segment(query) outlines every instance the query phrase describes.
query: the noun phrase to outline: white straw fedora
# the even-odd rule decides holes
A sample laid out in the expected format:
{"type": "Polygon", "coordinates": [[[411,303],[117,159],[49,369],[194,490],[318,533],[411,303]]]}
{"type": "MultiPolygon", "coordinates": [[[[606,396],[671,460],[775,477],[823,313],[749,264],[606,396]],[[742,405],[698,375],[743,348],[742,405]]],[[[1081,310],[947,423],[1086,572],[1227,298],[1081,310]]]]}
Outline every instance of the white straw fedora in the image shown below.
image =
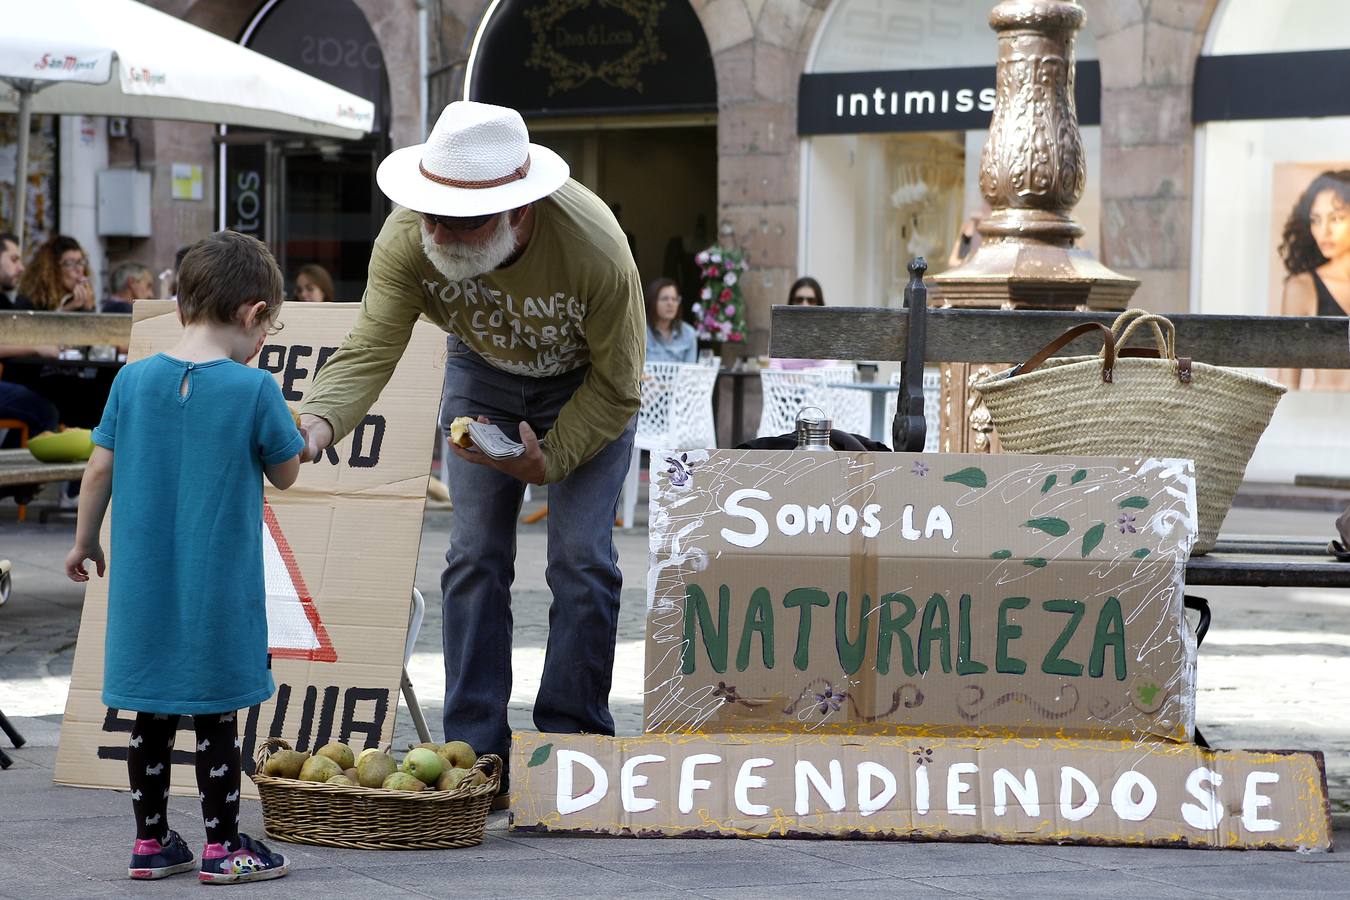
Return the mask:
{"type": "Polygon", "coordinates": [[[447,104],[426,143],[397,149],[382,161],[377,170],[377,183],[384,194],[396,204],[414,211],[444,216],[467,217],[502,212],[533,202],[559,189],[569,177],[569,167],[555,152],[529,141],[525,123],[517,111],[504,107],[470,101],[458,101],[447,104]]]}

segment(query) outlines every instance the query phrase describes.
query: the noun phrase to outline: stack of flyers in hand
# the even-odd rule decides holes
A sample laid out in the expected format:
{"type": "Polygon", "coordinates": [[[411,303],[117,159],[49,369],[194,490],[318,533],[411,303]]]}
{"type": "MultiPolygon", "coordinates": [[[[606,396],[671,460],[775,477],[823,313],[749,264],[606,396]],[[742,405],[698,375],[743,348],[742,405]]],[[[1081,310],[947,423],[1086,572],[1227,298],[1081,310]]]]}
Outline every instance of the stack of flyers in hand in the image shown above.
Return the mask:
{"type": "Polygon", "coordinates": [[[497,425],[474,422],[469,423],[467,427],[474,446],[486,455],[495,459],[508,459],[518,457],[525,452],[524,446],[506,436],[497,425]]]}

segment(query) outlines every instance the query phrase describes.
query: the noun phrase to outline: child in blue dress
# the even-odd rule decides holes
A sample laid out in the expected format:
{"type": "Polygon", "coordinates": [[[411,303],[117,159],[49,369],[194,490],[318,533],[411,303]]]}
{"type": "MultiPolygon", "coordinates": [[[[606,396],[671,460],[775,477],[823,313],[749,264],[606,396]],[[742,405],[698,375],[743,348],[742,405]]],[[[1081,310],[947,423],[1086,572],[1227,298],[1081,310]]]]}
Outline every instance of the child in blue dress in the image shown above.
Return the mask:
{"type": "Polygon", "coordinates": [[[241,757],[235,713],[269,698],[275,689],[269,668],[262,545],[263,477],[282,490],[296,481],[304,440],[271,374],[246,365],[259,351],[282,306],[283,278],[269,250],[254,238],[226,230],[196,243],[185,257],[179,272],[178,314],[185,329],[174,349],[123,367],[114,381],[83,481],[75,543],[65,562],[70,579],[87,582],[86,560],[103,576],[106,565],[99,532],[111,498],[113,565],[109,585],[102,701],[109,707],[137,712],[126,758],[137,832],[128,874],[133,878],[160,878],[195,868],[192,853],[167,821],[171,757],[180,714],[191,715],[196,734],[195,765],[207,838],[198,878],[205,883],[233,883],[282,877],[287,871],[286,859],[238,830],[241,757]]]}

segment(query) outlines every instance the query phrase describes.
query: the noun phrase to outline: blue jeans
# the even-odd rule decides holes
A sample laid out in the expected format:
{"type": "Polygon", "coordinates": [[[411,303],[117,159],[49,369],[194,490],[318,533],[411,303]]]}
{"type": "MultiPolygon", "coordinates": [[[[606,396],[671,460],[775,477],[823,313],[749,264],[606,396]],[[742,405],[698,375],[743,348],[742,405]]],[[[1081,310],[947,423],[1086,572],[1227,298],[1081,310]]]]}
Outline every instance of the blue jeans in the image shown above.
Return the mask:
{"type": "MultiPolygon", "coordinates": [[[[614,723],[608,707],[622,582],[612,530],[634,438],[635,418],[617,439],[560,482],[550,484],[546,578],[552,594],[544,669],[533,716],[536,727],[546,732],[614,734],[614,723]]],[[[516,530],[525,484],[488,466],[450,457],[447,484],[454,508],[447,565],[442,577],[445,681],[444,724],[446,739],[465,739],[480,753],[495,753],[508,761],[511,735],[506,711],[512,690],[512,634],[511,587],[515,573],[516,530]]],[[[584,380],[587,368],[558,376],[539,378],[509,374],[488,365],[454,336],[450,336],[440,420],[445,432],[455,417],[484,415],[517,440],[519,421],[526,420],[540,437],[552,427],[559,412],[584,380]]]]}
{"type": "MultiPolygon", "coordinates": [[[[22,420],[28,425],[30,437],[46,431],[52,431],[57,428],[59,416],[57,409],[51,402],[24,386],[0,381],[0,419],[9,418],[22,420]]],[[[9,435],[5,442],[9,446],[18,447],[18,435],[9,435]]]]}

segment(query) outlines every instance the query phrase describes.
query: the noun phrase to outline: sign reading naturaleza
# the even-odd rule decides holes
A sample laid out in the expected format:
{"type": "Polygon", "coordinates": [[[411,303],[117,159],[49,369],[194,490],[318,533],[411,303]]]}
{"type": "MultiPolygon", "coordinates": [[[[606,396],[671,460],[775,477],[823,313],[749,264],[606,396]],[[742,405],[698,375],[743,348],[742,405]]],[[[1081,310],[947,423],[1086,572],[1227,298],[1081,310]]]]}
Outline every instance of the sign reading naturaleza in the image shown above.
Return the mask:
{"type": "Polygon", "coordinates": [[[512,828],[518,830],[571,831],[649,836],[778,837],[829,835],[874,838],[981,838],[1027,842],[1072,842],[1224,848],[1328,850],[1330,825],[1321,753],[1221,751],[1168,743],[823,736],[672,735],[625,738],[516,732],[512,753],[512,828]]]}
{"type": "Polygon", "coordinates": [[[1183,615],[1183,575],[1195,528],[1195,496],[1190,461],[937,454],[869,454],[754,451],[653,452],[645,719],[646,731],[798,731],[983,736],[1190,740],[1194,727],[1195,643],[1183,615]]]}

